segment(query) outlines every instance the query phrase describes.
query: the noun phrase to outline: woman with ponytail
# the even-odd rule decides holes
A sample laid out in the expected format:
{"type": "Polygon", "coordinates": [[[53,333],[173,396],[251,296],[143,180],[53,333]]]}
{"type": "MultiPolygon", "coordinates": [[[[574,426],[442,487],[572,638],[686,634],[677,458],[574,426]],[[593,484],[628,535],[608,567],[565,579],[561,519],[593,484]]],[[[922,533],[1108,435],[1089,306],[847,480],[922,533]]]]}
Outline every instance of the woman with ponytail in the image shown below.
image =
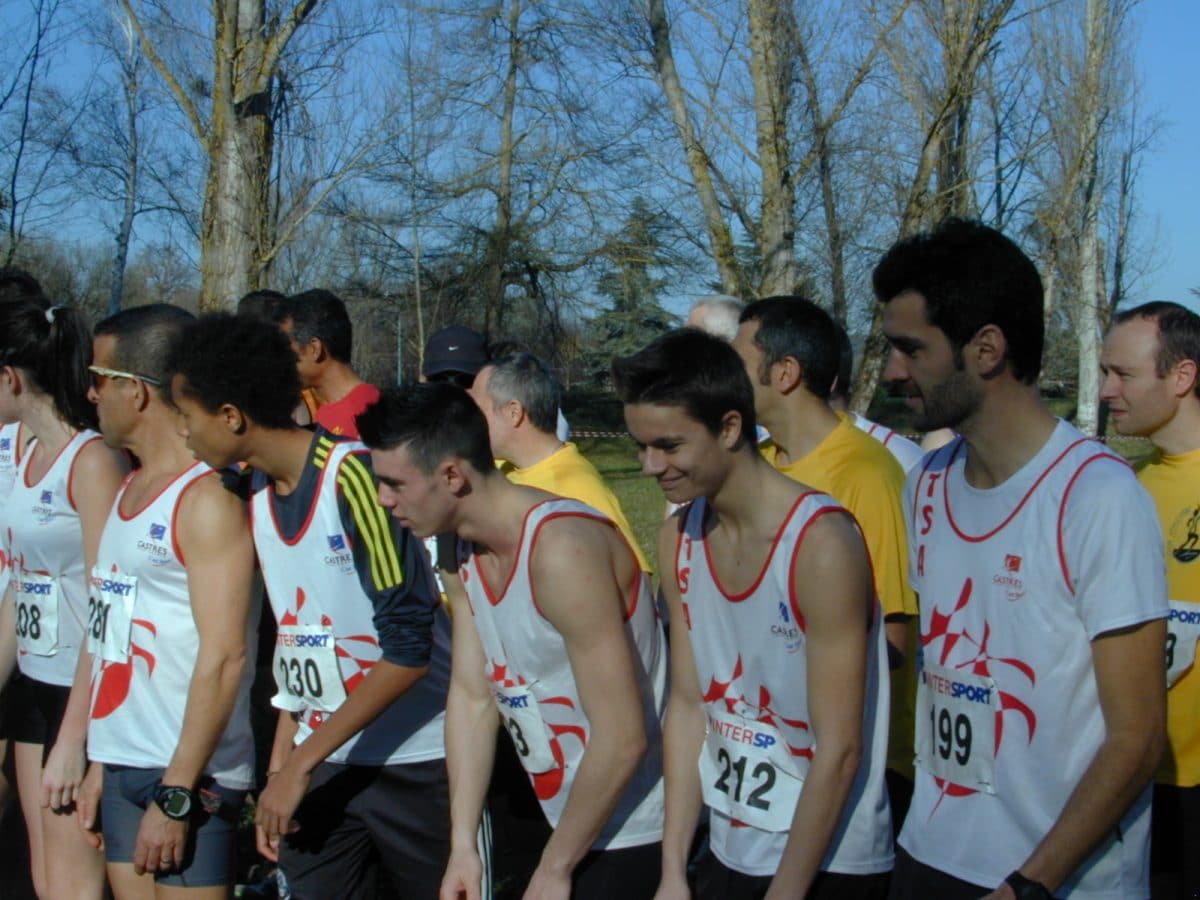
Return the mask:
{"type": "Polygon", "coordinates": [[[90,846],[72,814],[75,792],[84,774],[89,670],[78,666],[89,620],[88,581],[104,524],[125,470],[123,459],[105,446],[96,431],[95,409],[87,398],[92,335],[79,312],[66,306],[53,306],[41,296],[0,303],[0,422],[19,422],[33,437],[21,460],[2,517],[8,530],[12,575],[3,603],[12,607],[20,668],[12,684],[9,713],[19,796],[28,829],[33,883],[39,898],[101,898],[104,892],[103,856],[90,846]]]}

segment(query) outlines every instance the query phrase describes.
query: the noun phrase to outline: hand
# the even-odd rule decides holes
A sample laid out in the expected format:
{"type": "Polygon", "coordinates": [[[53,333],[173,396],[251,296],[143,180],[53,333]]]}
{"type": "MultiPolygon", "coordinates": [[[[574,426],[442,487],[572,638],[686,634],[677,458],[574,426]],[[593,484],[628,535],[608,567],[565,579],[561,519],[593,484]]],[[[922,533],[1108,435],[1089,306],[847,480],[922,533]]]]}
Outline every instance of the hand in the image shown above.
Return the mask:
{"type": "Polygon", "coordinates": [[[256,839],[256,848],[259,854],[268,860],[273,863],[278,863],[279,857],[279,837],[269,838],[263,828],[255,825],[256,839]]]}
{"type": "Polygon", "coordinates": [[[49,808],[57,812],[68,812],[75,801],[77,793],[87,770],[87,762],[83,743],[60,740],[55,743],[48,756],[42,773],[41,786],[41,804],[43,808],[49,808]]]}
{"type": "Polygon", "coordinates": [[[1009,884],[1005,882],[980,900],[1016,900],[1015,894],[1009,884]]]}
{"type": "Polygon", "coordinates": [[[181,869],[189,826],[188,820],[174,820],[165,815],[156,803],[151,802],[142,818],[137,837],[133,859],[134,872],[139,876],[149,872],[166,872],[181,869]]]}
{"type": "Polygon", "coordinates": [[[669,873],[664,869],[663,875],[653,900],[690,900],[690,893],[685,876],[681,873],[669,873]]]}
{"type": "MultiPolygon", "coordinates": [[[[306,793],[310,782],[310,773],[302,771],[298,766],[285,763],[280,770],[268,779],[267,785],[259,795],[256,811],[256,825],[263,830],[268,842],[278,848],[278,837],[298,831],[300,826],[293,819],[295,812],[306,793]]],[[[288,762],[295,759],[294,753],[288,762]]]]}
{"type": "Polygon", "coordinates": [[[467,900],[481,900],[482,864],[477,852],[473,847],[464,850],[452,851],[439,891],[439,900],[458,900],[463,897],[467,900]]]}
{"type": "Polygon", "coordinates": [[[89,845],[99,850],[103,850],[103,838],[99,827],[99,815],[102,786],[102,763],[91,763],[88,767],[85,775],[75,794],[76,812],[79,824],[89,845]]]}
{"type": "Polygon", "coordinates": [[[567,871],[550,871],[540,865],[533,875],[524,895],[524,900],[569,900],[571,891],[571,873],[567,871]]]}

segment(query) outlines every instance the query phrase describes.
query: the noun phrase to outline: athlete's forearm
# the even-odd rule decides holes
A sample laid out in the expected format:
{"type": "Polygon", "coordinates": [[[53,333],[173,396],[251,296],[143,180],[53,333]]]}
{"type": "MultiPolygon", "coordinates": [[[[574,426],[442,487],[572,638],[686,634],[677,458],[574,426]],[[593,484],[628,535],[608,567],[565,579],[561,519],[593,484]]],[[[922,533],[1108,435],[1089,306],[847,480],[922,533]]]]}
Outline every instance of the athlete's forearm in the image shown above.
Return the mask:
{"type": "Polygon", "coordinates": [[[612,729],[595,727],[591,730],[587,746],[580,760],[576,775],[559,821],[543,852],[539,866],[554,872],[569,873],[593,845],[613,813],[630,780],[636,772],[646,748],[644,728],[612,729]]]}
{"type": "Polygon", "coordinates": [[[14,603],[11,596],[11,587],[5,589],[0,599],[0,689],[7,683],[16,667],[17,655],[17,646],[15,630],[15,620],[14,603]]]}
{"type": "Polygon", "coordinates": [[[499,718],[493,699],[486,695],[472,695],[452,683],[447,698],[445,729],[446,758],[450,790],[451,840],[452,850],[475,847],[476,833],[483,809],[494,763],[495,741],[498,732],[499,718]]]}
{"type": "Polygon", "coordinates": [[[293,749],[295,736],[300,726],[294,713],[286,711],[280,711],[277,718],[277,722],[268,762],[267,774],[273,774],[282,768],[293,749]]]}
{"type": "Polygon", "coordinates": [[[771,899],[806,896],[835,831],[859,767],[861,757],[860,748],[850,741],[827,740],[816,745],[793,818],[787,843],[776,874],[766,897],[771,899]]]}
{"type": "Polygon", "coordinates": [[[88,720],[88,708],[90,697],[90,681],[92,665],[92,656],[84,646],[80,648],[67,704],[64,711],[56,742],[67,741],[83,744],[86,739],[88,720]]]}
{"type": "Polygon", "coordinates": [[[213,646],[217,643],[202,639],[189,685],[179,742],[162,778],[164,784],[192,787],[198,781],[224,733],[237,700],[246,661],[244,644],[238,643],[228,646],[213,646]]]}
{"type": "Polygon", "coordinates": [[[401,667],[380,659],[372,667],[367,675],[336,711],[296,747],[286,764],[299,766],[301,771],[309,773],[348,740],[372,722],[424,675],[428,668],[401,667]]]}
{"type": "Polygon", "coordinates": [[[705,713],[701,703],[672,696],[667,706],[664,730],[664,798],[663,873],[684,877],[691,846],[703,804],[698,762],[705,735],[705,713]]]}

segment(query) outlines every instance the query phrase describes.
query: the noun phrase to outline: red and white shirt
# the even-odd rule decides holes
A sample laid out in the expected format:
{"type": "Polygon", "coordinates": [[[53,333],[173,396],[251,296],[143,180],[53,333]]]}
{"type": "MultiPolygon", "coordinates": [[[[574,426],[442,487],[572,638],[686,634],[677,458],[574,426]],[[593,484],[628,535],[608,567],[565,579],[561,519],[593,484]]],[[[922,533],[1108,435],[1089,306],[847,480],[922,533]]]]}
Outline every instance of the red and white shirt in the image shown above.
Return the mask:
{"type": "MultiPolygon", "coordinates": [[[[911,581],[920,598],[915,794],[899,842],[918,861],[967,881],[992,888],[1025,861],[1052,826],[1105,738],[1090,641],[1107,632],[1167,616],[1161,532],[1152,502],[1124,460],[1061,421],[1035,458],[997,488],[975,489],[963,477],[968,445],[960,438],[932,454],[907,479],[905,498],[909,527],[911,581]]],[[[1055,896],[1109,900],[1148,895],[1150,790],[1148,786],[1111,835],[1058,891],[1055,896]]]]}
{"type": "MultiPolygon", "coordinates": [[[[186,567],[176,539],[178,507],[185,492],[212,471],[202,463],[194,463],[141,509],[127,515],[121,511],[121,500],[135,471],[121,485],[104,529],[90,582],[88,644],[93,656],[91,704],[87,747],[89,758],[102,763],[147,768],[166,768],[178,745],[200,640],[193,618],[186,567]]],[[[246,642],[248,656],[235,705],[224,733],[204,770],[223,786],[238,789],[253,786],[253,740],[250,728],[249,695],[254,669],[255,630],[258,615],[248,616],[246,642]]]]}
{"type": "MultiPolygon", "coordinates": [[[[590,507],[576,500],[552,499],[531,507],[525,518],[518,552],[509,582],[498,589],[486,583],[468,545],[460,544],[460,573],[470,601],[469,610],[480,637],[497,706],[550,824],[556,827],[566,803],[591,732],[561,634],[539,611],[529,568],[540,528],[547,522],[561,516],[582,516],[613,524],[590,507]]],[[[643,759],[593,849],[620,849],[661,841],[662,832],[661,722],[665,707],[667,664],[664,638],[647,579],[633,559],[636,582],[631,587],[625,621],[640,662],[641,710],[629,710],[629,715],[642,715],[648,745],[643,759]]]]}
{"type": "MultiPolygon", "coordinates": [[[[752,586],[737,596],[725,591],[713,567],[704,528],[708,505],[702,497],[692,502],[678,543],[674,568],[707,718],[707,733],[699,763],[705,802],[710,808],[710,847],[725,866],[752,876],[773,876],[778,869],[816,742],[805,687],[809,679],[806,628],[792,587],[796,555],[812,522],[828,512],[848,513],[827,494],[810,492],[800,496],[780,528],[763,569],[752,586]]],[[[882,612],[876,605],[869,632],[862,761],[820,869],[845,874],[868,874],[889,871],[893,864],[891,820],[885,790],[889,686],[882,612]]]]}

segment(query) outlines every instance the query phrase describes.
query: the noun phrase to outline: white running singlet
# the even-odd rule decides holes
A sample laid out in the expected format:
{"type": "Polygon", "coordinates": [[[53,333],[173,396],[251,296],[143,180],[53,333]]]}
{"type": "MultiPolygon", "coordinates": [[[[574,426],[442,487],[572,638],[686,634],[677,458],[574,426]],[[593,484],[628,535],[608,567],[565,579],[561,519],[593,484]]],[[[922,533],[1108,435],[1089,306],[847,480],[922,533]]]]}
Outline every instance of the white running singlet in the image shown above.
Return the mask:
{"type": "MultiPolygon", "coordinates": [[[[499,712],[550,824],[556,828],[591,733],[561,633],[546,620],[538,607],[529,573],[538,532],[545,523],[560,516],[579,516],[598,520],[617,528],[607,518],[579,501],[558,498],[538,503],[527,512],[510,580],[498,594],[484,580],[468,544],[459,543],[460,573],[469,598],[471,613],[487,657],[487,669],[499,712]]],[[[640,662],[638,675],[647,745],[643,759],[592,849],[609,850],[645,845],[661,840],[663,799],[661,722],[665,707],[667,664],[662,626],[655,610],[646,575],[639,571],[635,557],[636,584],[631,586],[626,623],[640,662]]]]}
{"type": "Polygon", "coordinates": [[[36,441],[30,443],[20,464],[3,515],[10,532],[13,567],[12,588],[20,670],[26,676],[42,683],[69,687],[73,681],[88,614],[88,591],[84,560],[82,526],[70,492],[74,464],[82,448],[100,437],[95,431],[80,431],[65,445],[37,484],[28,484],[29,467],[36,441]]]}
{"type": "Polygon", "coordinates": [[[852,423],[859,429],[884,445],[898,462],[905,473],[909,472],[919,464],[923,456],[923,452],[918,444],[882,424],[876,423],[856,413],[850,413],[852,423]]]}
{"type": "MultiPolygon", "coordinates": [[[[4,508],[16,476],[19,459],[21,455],[21,426],[18,422],[0,425],[0,512],[4,508]]],[[[0,517],[0,574],[0,584],[7,585],[7,570],[9,563],[9,530],[5,521],[0,517]]]]}
{"type": "MultiPolygon", "coordinates": [[[[295,744],[301,744],[353,691],[382,657],[371,598],[362,587],[339,512],[337,474],[348,454],[366,450],[360,442],[343,441],[334,444],[320,473],[309,517],[300,533],[289,542],[278,530],[272,507],[273,486],[257,491],[251,499],[252,530],[267,590],[278,627],[276,650],[272,667],[278,689],[272,704],[299,714],[295,744]]],[[[449,628],[445,611],[439,606],[434,619],[433,650],[428,672],[373,721],[327,757],[327,762],[362,765],[388,765],[440,759],[444,756],[444,709],[449,677],[449,628]]]]}
{"type": "MultiPolygon", "coordinates": [[[[121,512],[121,500],[135,471],[123,481],[104,529],[90,583],[88,645],[93,654],[92,691],[87,749],[89,758],[102,763],[147,768],[166,768],[178,746],[199,642],[191,606],[185,562],[180,556],[175,534],[178,506],[185,491],[212,472],[204,463],[194,463],[140,510],[128,516],[121,512]]],[[[253,786],[253,744],[249,714],[250,682],[254,674],[256,612],[248,617],[246,641],[247,657],[236,703],[225,731],[204,770],[223,786],[239,790],[253,786]]]]}
{"type": "MultiPolygon", "coordinates": [[[[712,566],[703,527],[709,506],[702,497],[692,501],[677,547],[674,567],[699,682],[706,690],[707,735],[700,759],[702,790],[711,812],[710,845],[715,856],[727,867],[751,876],[773,876],[778,870],[815,744],[805,686],[808,681],[806,631],[792,587],[795,559],[810,523],[825,513],[846,511],[825,493],[809,492],[799,497],[779,530],[762,572],[747,592],[734,596],[726,592],[712,566]]],[[[891,870],[893,863],[891,819],[884,785],[890,688],[881,609],[876,605],[869,632],[862,760],[820,870],[861,876],[891,870]]]]}
{"type": "MultiPolygon", "coordinates": [[[[926,457],[923,468],[910,473],[905,492],[912,583],[920,597],[915,794],[899,842],[916,860],[958,878],[990,889],[1023,864],[1057,819],[1105,737],[1090,642],[1104,633],[1167,616],[1162,540],[1154,506],[1125,461],[1061,420],[1044,446],[1026,465],[997,488],[973,489],[963,475],[968,445],[960,438],[926,457]]],[[[1078,900],[1112,900],[1149,895],[1149,785],[1114,831],[1054,895],[1078,900]]]]}

